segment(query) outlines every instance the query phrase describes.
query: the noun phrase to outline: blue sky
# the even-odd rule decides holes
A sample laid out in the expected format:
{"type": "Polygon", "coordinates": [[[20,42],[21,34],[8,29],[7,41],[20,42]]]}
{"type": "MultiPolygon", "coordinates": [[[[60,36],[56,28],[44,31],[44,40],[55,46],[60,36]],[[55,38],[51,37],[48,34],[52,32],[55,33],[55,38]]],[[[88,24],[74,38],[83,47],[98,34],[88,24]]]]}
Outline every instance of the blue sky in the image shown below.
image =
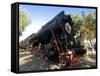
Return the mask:
{"type": "Polygon", "coordinates": [[[33,33],[35,33],[44,25],[49,21],[60,12],[63,11],[65,11],[65,14],[80,14],[78,15],[82,16],[82,12],[86,13],[95,12],[96,10],[95,9],[85,8],[81,8],[67,7],[61,7],[47,6],[43,6],[29,5],[20,5],[19,8],[27,13],[27,15],[31,17],[31,24],[28,25],[30,26],[27,26],[23,33],[24,34],[20,37],[20,41],[24,39],[33,33]]]}

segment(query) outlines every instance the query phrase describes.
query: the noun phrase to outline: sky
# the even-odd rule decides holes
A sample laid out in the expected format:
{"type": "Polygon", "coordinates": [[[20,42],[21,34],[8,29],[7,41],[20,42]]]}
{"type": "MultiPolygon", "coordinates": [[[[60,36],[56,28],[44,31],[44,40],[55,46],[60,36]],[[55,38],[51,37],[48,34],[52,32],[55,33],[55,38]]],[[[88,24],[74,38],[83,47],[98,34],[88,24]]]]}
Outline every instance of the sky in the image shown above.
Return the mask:
{"type": "Polygon", "coordinates": [[[19,37],[19,42],[23,40],[33,33],[35,33],[39,31],[39,28],[40,30],[43,25],[44,25],[57,15],[59,12],[64,11],[66,15],[67,14],[79,14],[82,18],[82,12],[86,13],[95,12],[96,10],[92,8],[82,8],[68,7],[60,7],[48,6],[44,6],[30,5],[26,5],[20,4],[19,7],[19,9],[25,11],[30,18],[31,16],[31,22],[25,29],[22,33],[22,36],[19,37]]]}

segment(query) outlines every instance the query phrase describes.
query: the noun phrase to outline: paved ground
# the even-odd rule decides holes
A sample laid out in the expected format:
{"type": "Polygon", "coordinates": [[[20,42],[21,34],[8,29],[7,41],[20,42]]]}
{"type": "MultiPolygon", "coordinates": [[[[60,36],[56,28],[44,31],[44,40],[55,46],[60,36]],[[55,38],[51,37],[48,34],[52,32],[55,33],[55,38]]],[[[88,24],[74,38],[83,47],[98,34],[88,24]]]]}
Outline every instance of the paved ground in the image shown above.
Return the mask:
{"type": "MultiPolygon", "coordinates": [[[[32,53],[21,49],[20,51],[19,49],[19,57],[20,55],[19,64],[19,71],[28,71],[41,70],[45,70],[57,68],[58,68],[58,69],[63,67],[57,66],[59,65],[54,65],[54,62],[50,61],[51,60],[46,60],[46,59],[32,54],[32,53]]],[[[80,59],[84,62],[80,65],[78,65],[71,67],[74,68],[81,68],[90,67],[94,67],[96,62],[94,62],[96,61],[92,59],[87,56],[84,57],[80,59]]],[[[68,68],[69,67],[65,67],[63,68],[68,68]]]]}

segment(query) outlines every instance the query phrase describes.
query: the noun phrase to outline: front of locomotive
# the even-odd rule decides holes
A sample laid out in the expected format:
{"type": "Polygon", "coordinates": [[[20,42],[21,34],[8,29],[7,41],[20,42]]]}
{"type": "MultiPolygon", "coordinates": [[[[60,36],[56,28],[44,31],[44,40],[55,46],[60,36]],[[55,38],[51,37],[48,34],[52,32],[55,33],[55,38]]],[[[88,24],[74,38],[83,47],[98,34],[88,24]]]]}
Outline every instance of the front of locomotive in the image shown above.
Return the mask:
{"type": "MultiPolygon", "coordinates": [[[[63,50],[63,53],[61,53],[62,59],[60,61],[62,62],[60,63],[64,65],[67,64],[70,66],[70,65],[74,58],[74,56],[78,56],[76,57],[79,58],[79,56],[81,56],[85,54],[85,49],[83,48],[84,46],[80,44],[79,44],[75,41],[74,34],[74,26],[73,28],[74,24],[74,23],[71,17],[71,15],[64,15],[63,19],[64,25],[62,25],[63,29],[62,28],[63,31],[61,37],[62,38],[64,38],[60,40],[63,40],[61,42],[63,50]],[[77,46],[79,47],[74,47],[77,46]]],[[[78,63],[81,61],[76,61],[78,65],[78,63]]],[[[80,59],[76,59],[78,60],[80,59]]]]}
{"type": "Polygon", "coordinates": [[[74,42],[73,29],[74,22],[73,21],[71,17],[71,15],[66,15],[64,14],[62,18],[62,23],[64,24],[60,25],[62,30],[62,32],[59,38],[60,38],[61,42],[60,40],[61,44],[62,48],[61,46],[62,50],[60,59],[60,63],[63,65],[68,65],[72,59],[73,58],[73,54],[74,54],[72,49],[71,46],[73,46],[74,42]]]}

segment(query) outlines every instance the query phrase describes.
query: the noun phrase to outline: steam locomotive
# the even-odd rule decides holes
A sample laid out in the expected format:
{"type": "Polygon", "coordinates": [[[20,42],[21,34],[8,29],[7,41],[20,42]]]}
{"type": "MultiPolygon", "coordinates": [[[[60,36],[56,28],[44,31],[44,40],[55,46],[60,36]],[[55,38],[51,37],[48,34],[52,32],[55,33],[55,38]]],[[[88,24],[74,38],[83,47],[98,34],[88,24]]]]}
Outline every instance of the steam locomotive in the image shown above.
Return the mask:
{"type": "Polygon", "coordinates": [[[53,61],[57,61],[61,63],[61,64],[65,64],[68,63],[68,54],[70,58],[71,54],[76,54],[80,56],[82,56],[85,52],[84,46],[80,45],[80,44],[79,40],[78,42],[75,41],[74,34],[74,27],[73,29],[74,21],[73,23],[71,16],[69,15],[67,15],[63,12],[65,11],[62,11],[57,15],[50,21],[41,28],[34,36],[34,37],[31,38],[29,42],[30,46],[34,49],[32,50],[35,51],[33,50],[38,51],[40,52],[49,59],[51,59],[53,61]]]}

